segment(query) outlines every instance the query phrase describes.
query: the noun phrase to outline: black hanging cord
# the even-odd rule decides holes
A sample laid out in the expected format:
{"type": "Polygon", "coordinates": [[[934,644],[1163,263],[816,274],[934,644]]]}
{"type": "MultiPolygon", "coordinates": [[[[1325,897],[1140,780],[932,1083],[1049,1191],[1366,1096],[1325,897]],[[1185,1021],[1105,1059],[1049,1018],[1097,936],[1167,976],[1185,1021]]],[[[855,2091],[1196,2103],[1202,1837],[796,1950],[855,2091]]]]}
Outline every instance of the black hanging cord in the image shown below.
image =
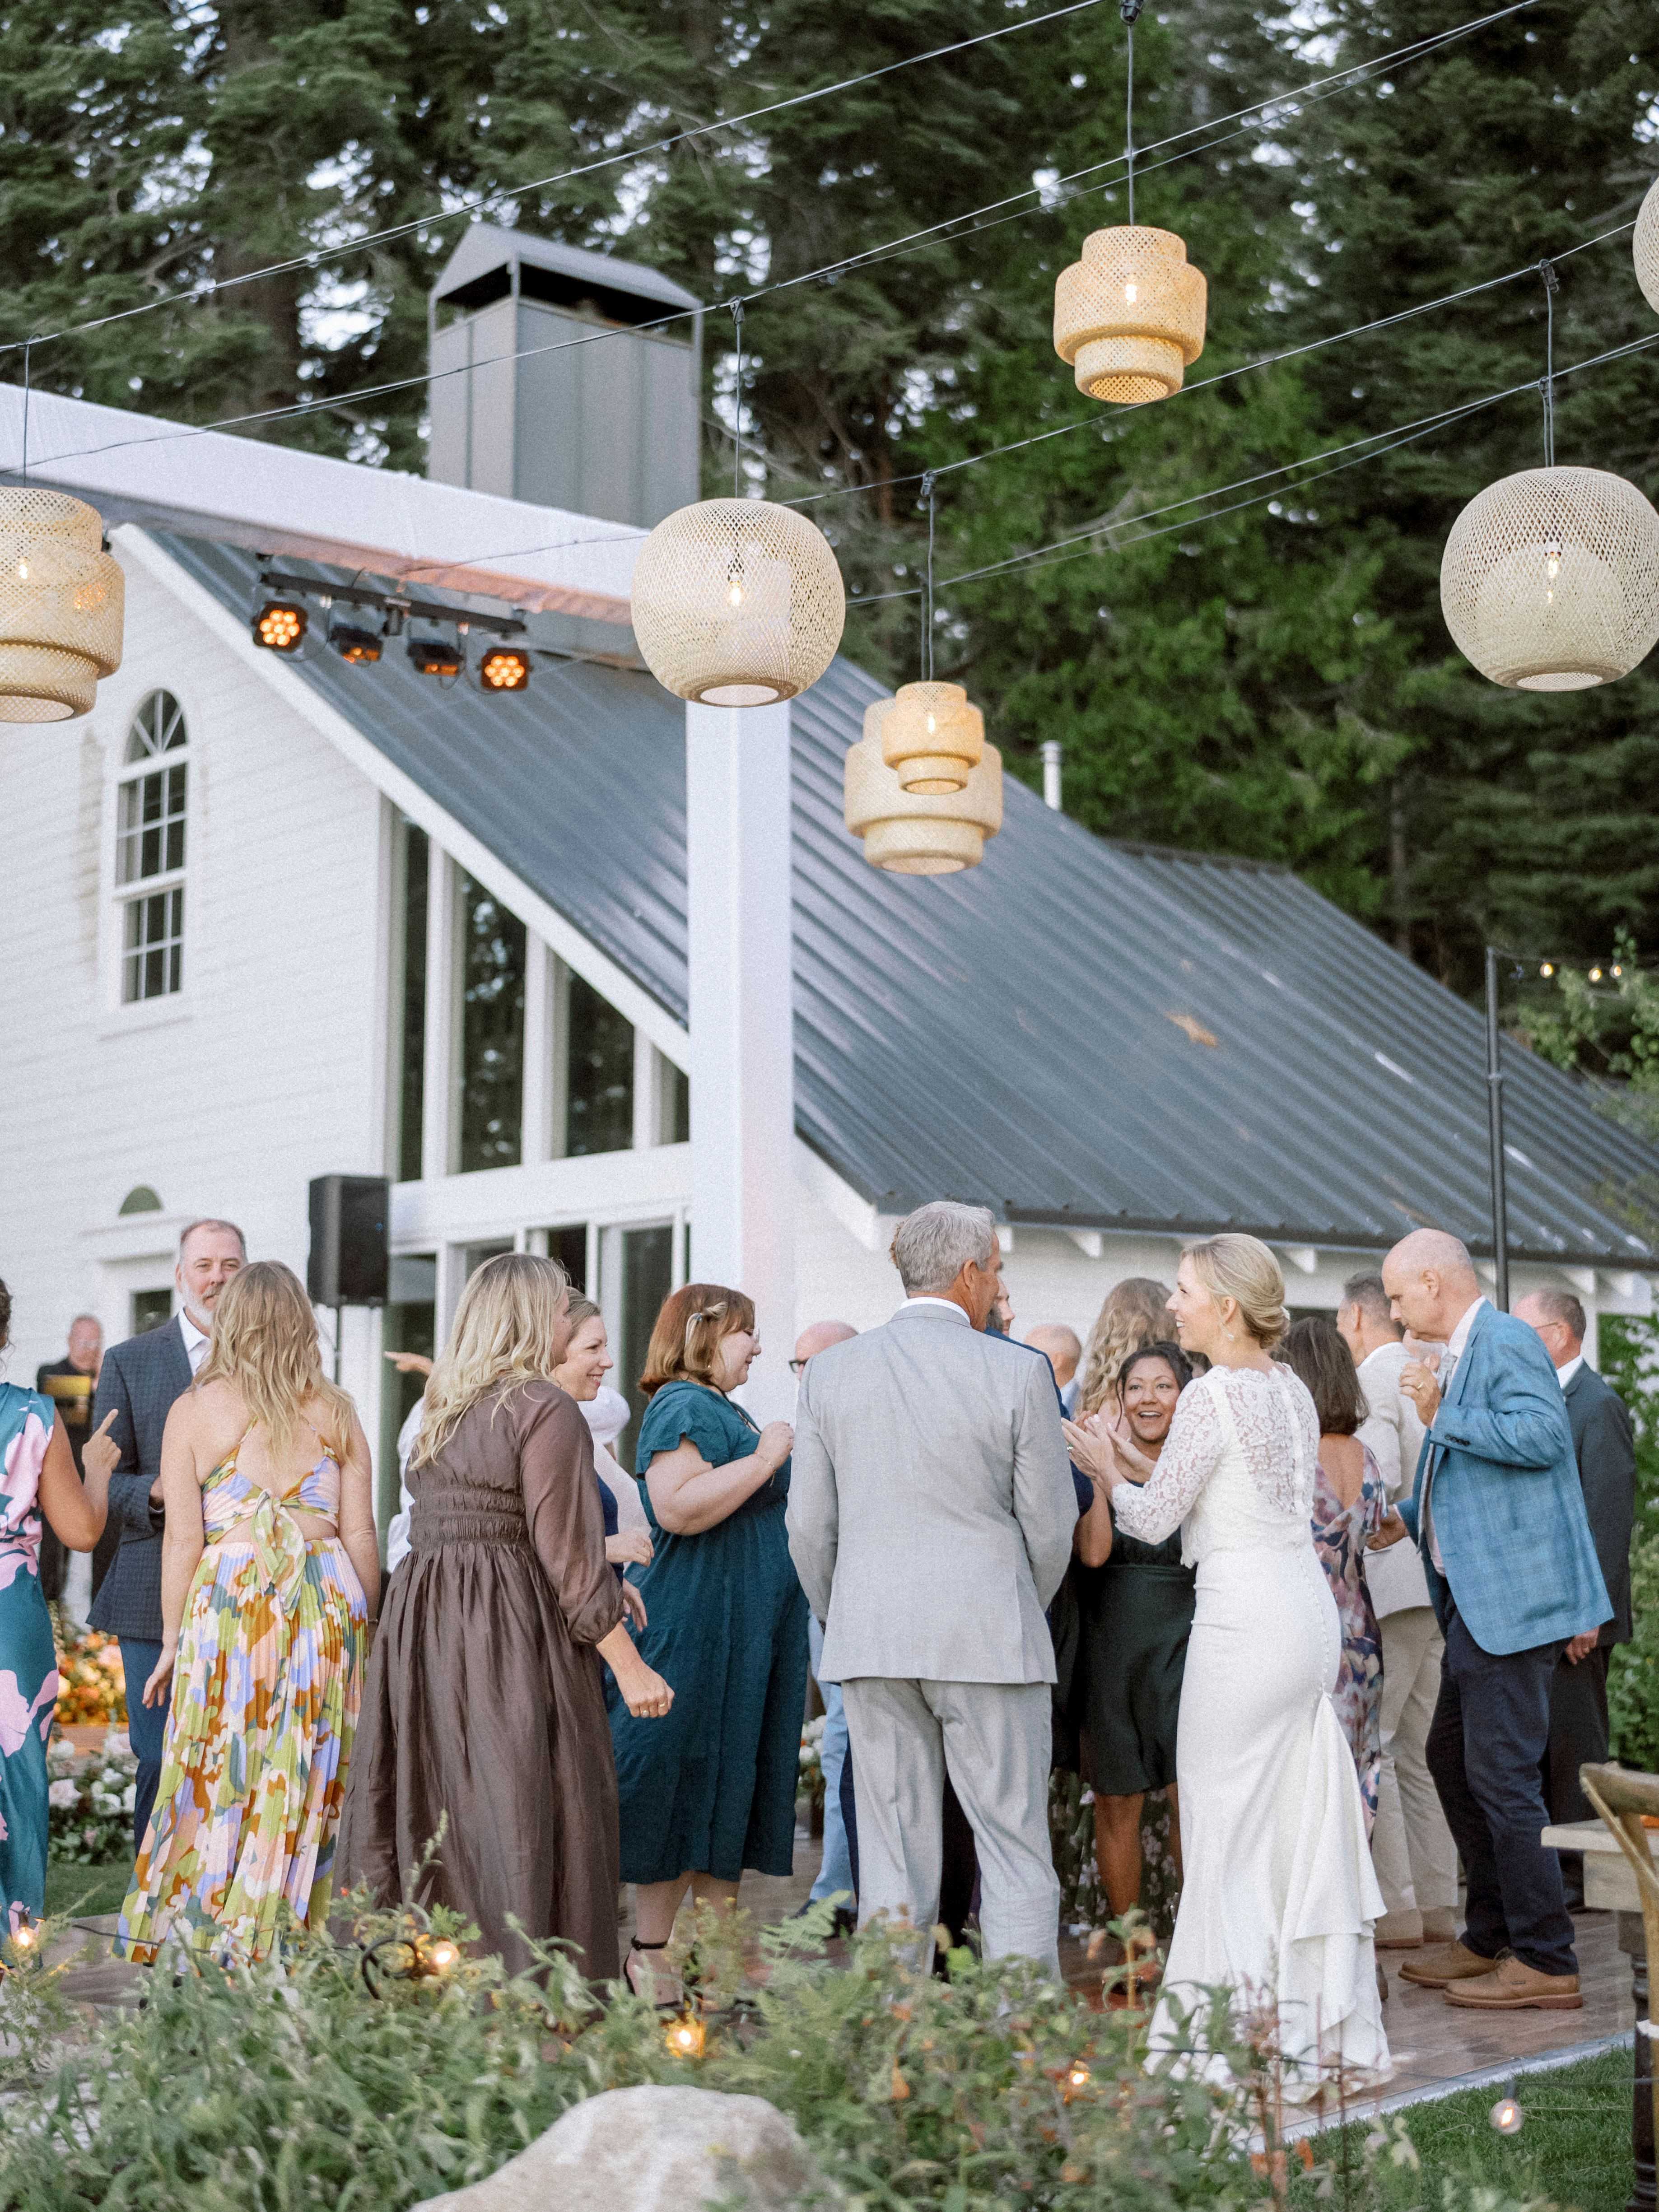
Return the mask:
{"type": "Polygon", "coordinates": [[[923,621],[924,626],[922,662],[924,678],[930,683],[933,680],[933,593],[935,508],[935,475],[930,471],[924,476],[921,489],[927,508],[927,545],[925,588],[923,597],[923,621]]]}
{"type": "Polygon", "coordinates": [[[1546,291],[1547,313],[1547,362],[1546,375],[1540,386],[1543,399],[1545,464],[1547,468],[1555,467],[1555,410],[1553,389],[1553,307],[1555,296],[1559,288],[1559,278],[1553,264],[1545,258],[1539,264],[1546,291]]]}
{"type": "Polygon", "coordinates": [[[1134,149],[1133,134],[1133,27],[1145,0],[1120,0],[1120,12],[1127,33],[1127,58],[1126,107],[1126,143],[1125,155],[1127,191],[1128,222],[1134,226],[1134,149]]]}
{"type": "Polygon", "coordinates": [[[743,331],[744,302],[739,297],[730,304],[733,319],[736,359],[734,389],[734,498],[743,497],[741,473],[743,444],[742,417],[744,403],[743,388],[743,331]]]}

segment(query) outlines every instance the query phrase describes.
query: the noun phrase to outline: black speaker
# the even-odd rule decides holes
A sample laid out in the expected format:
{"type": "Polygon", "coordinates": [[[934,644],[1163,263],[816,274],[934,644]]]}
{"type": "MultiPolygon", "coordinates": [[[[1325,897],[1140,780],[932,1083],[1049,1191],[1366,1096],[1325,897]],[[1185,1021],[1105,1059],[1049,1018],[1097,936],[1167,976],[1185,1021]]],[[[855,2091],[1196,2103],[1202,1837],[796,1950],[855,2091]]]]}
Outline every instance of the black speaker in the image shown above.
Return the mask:
{"type": "Polygon", "coordinates": [[[385,1304],[389,1285],[389,1182],[388,1178],[336,1174],[317,1177],[309,1183],[310,1243],[307,1280],[308,1295],[315,1304],[331,1306],[385,1304]]]}

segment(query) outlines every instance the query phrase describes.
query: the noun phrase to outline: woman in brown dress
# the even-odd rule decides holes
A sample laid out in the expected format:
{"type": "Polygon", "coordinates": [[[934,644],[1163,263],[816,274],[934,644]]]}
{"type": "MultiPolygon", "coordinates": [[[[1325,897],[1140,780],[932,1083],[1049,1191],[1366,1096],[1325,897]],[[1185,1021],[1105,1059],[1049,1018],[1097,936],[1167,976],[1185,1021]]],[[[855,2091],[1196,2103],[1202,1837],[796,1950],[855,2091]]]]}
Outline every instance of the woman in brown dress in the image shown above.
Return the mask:
{"type": "Polygon", "coordinates": [[[477,1270],[463,1292],[450,1341],[432,1376],[411,1469],[410,1557],[390,1583],[369,1674],[349,1790],[341,1855],[348,1881],[368,1880],[383,1903],[404,1899],[409,1875],[447,1815],[444,1839],[412,1893],[422,1904],[451,1905],[478,1923],[484,1946],[517,1969],[529,1963],[526,1946],[507,1924],[511,1915],[530,1936],[569,1942],[590,1978],[617,1974],[618,1803],[600,1660],[610,1666],[629,1711],[642,1717],[666,1714],[673,1692],[637,1655],[624,1624],[622,1589],[608,1559],[589,1429],[577,1404],[550,1379],[569,1338],[568,1278],[553,1261],[503,1254],[477,1270]]]}

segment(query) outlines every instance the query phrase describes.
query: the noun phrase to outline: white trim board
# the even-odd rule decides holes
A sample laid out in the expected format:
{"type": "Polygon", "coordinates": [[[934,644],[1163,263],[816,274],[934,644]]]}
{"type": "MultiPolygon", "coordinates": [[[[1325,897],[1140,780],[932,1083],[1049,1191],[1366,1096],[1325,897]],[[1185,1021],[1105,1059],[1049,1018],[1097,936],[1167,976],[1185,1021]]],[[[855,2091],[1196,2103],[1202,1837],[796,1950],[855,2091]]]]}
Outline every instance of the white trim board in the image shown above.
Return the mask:
{"type": "Polygon", "coordinates": [[[283,702],[338,750],[353,767],[518,917],[649,1039],[667,1059],[689,1073],[690,1050],[688,1031],[628,974],[532,890],[277,657],[254,643],[248,629],[147,533],[136,525],[125,525],[114,535],[119,554],[145,568],[246,665],[255,671],[283,702]]]}

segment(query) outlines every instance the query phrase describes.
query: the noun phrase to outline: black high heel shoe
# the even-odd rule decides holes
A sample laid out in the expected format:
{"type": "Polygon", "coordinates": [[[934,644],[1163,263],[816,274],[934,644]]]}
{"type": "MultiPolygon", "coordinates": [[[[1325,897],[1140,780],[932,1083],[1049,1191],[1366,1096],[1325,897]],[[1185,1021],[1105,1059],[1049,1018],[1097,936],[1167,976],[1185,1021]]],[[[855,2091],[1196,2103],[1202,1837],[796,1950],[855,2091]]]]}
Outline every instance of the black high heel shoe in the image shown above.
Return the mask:
{"type": "MultiPolygon", "coordinates": [[[[668,1948],[667,1941],[653,1943],[642,1942],[636,1936],[632,1939],[624,1964],[624,1977],[634,1994],[644,1996],[646,1993],[629,1969],[636,1954],[645,1963],[648,1954],[665,1952],[668,1948]]],[[[685,2002],[684,1986],[679,1984],[678,1977],[672,1978],[678,1990],[677,1996],[667,1998],[656,1994],[662,1985],[662,1978],[651,1968],[652,2000],[659,2014],[678,2014],[685,2002]]]]}

